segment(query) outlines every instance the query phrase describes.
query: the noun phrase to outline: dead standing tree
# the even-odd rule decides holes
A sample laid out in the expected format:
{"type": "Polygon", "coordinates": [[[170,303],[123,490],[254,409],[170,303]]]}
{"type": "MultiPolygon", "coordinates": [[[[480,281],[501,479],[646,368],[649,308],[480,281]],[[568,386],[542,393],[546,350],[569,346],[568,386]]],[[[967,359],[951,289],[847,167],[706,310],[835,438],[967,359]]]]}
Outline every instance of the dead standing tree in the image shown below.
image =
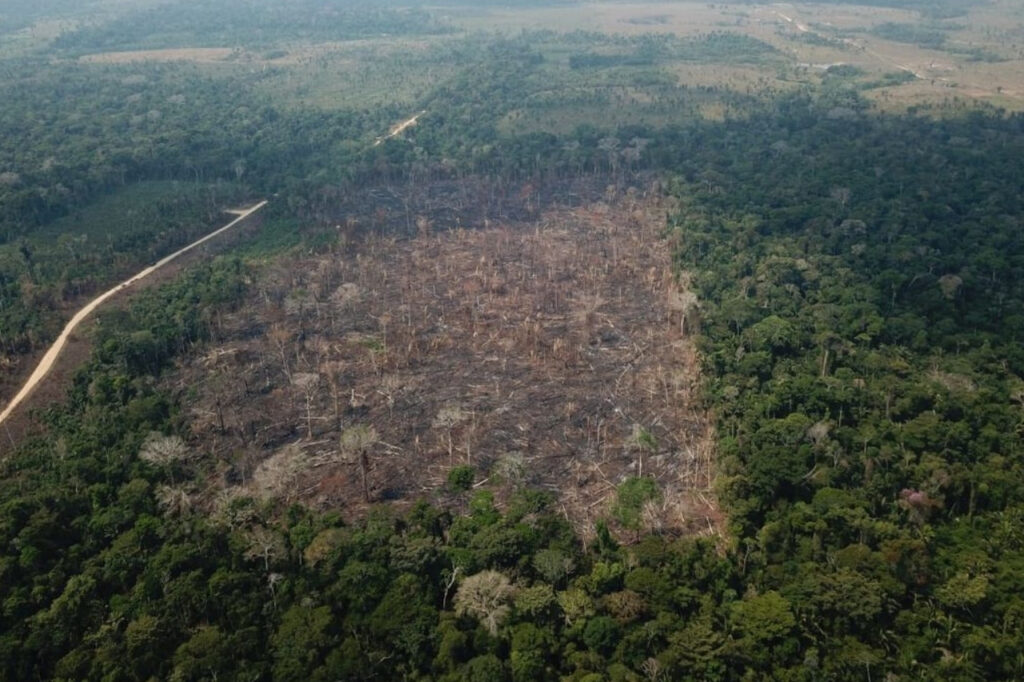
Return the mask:
{"type": "Polygon", "coordinates": [[[432,428],[443,430],[447,438],[447,449],[449,457],[449,465],[454,467],[454,457],[453,432],[456,427],[462,422],[466,420],[469,415],[458,406],[447,406],[440,410],[432,423],[432,428]]]}
{"type": "Polygon", "coordinates": [[[249,560],[262,560],[265,572],[269,574],[271,560],[285,554],[286,550],[280,534],[271,529],[261,526],[256,526],[246,533],[245,537],[247,544],[245,555],[249,560]]]}
{"type": "Polygon", "coordinates": [[[320,388],[320,375],[316,373],[297,373],[292,376],[292,385],[299,389],[304,399],[306,430],[307,438],[311,440],[313,436],[312,424],[313,420],[313,406],[320,388]]]}
{"type": "Polygon", "coordinates": [[[360,472],[364,501],[370,503],[370,498],[368,478],[369,464],[369,451],[380,441],[376,429],[368,425],[354,425],[345,430],[340,436],[340,448],[343,458],[350,463],[357,464],[360,472]]]}
{"type": "Polygon", "coordinates": [[[164,469],[173,485],[175,481],[174,472],[176,467],[190,460],[192,456],[192,452],[181,438],[177,436],[165,436],[157,432],[153,432],[146,438],[139,452],[140,459],[154,466],[164,469]]]}
{"type": "Polygon", "coordinates": [[[292,381],[291,363],[289,356],[289,350],[294,338],[292,333],[287,327],[282,324],[274,324],[269,331],[268,336],[278,353],[282,364],[281,369],[290,384],[292,381]]]}
{"type": "Polygon", "coordinates": [[[333,408],[333,421],[332,428],[337,428],[341,422],[341,413],[342,395],[344,394],[343,385],[345,374],[345,365],[342,361],[333,360],[326,363],[326,368],[328,380],[328,386],[330,391],[333,408]]]}
{"type": "Polygon", "coordinates": [[[679,314],[679,329],[681,334],[686,334],[688,322],[691,318],[699,309],[699,302],[695,294],[687,288],[673,288],[668,293],[668,297],[667,306],[670,312],[679,314]]]}

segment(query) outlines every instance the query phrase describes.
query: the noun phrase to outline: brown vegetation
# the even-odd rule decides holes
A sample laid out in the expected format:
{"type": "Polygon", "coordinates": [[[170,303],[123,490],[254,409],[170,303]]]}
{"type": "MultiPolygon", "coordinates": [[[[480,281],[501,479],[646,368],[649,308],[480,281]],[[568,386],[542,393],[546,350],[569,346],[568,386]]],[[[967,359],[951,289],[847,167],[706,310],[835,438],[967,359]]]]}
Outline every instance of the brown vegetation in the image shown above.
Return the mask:
{"type": "Polygon", "coordinates": [[[664,504],[647,514],[648,523],[675,530],[712,528],[716,512],[710,500],[711,442],[708,420],[696,402],[697,363],[684,319],[696,313],[696,302],[672,273],[669,246],[663,238],[665,210],[655,195],[632,191],[609,202],[546,210],[532,223],[501,222],[482,229],[431,233],[427,219],[419,220],[420,236],[401,240],[372,234],[323,254],[281,260],[263,272],[243,312],[221,321],[222,341],[184,364],[174,378],[191,410],[194,437],[223,463],[223,484],[237,493],[296,499],[358,513],[367,502],[458,495],[446,492],[445,481],[453,466],[468,465],[476,471],[474,487],[489,486],[499,496],[525,484],[554,490],[566,515],[585,530],[609,509],[617,485],[631,475],[654,476],[663,490],[664,504]]]}
{"type": "Polygon", "coordinates": [[[79,62],[88,63],[121,64],[135,62],[158,62],[181,61],[204,63],[221,62],[239,54],[239,50],[227,47],[191,47],[189,48],[179,48],[125,51],[110,52],[86,55],[79,58],[79,62]]]}

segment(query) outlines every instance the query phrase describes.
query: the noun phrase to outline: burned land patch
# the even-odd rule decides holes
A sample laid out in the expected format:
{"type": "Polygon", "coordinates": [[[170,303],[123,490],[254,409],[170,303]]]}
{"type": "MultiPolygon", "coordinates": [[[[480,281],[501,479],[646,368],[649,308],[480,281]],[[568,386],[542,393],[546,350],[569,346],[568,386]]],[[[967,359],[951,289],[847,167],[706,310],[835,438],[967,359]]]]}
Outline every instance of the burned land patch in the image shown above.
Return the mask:
{"type": "Polygon", "coordinates": [[[635,191],[605,202],[544,210],[535,222],[492,222],[484,229],[437,230],[421,219],[419,236],[400,239],[370,234],[318,255],[288,257],[263,270],[243,311],[219,320],[220,340],[181,364],[172,379],[186,406],[195,443],[219,463],[220,499],[249,495],[304,502],[358,516],[372,503],[402,504],[423,498],[450,505],[464,504],[468,493],[455,491],[451,472],[467,487],[491,490],[499,501],[521,486],[553,491],[564,514],[586,534],[596,519],[610,515],[619,484],[636,475],[655,479],[661,496],[642,511],[643,526],[676,531],[705,532],[718,528],[718,513],[711,496],[712,442],[709,421],[698,402],[698,362],[686,329],[697,303],[671,267],[671,245],[665,240],[664,208],[655,194],[635,191]]]}

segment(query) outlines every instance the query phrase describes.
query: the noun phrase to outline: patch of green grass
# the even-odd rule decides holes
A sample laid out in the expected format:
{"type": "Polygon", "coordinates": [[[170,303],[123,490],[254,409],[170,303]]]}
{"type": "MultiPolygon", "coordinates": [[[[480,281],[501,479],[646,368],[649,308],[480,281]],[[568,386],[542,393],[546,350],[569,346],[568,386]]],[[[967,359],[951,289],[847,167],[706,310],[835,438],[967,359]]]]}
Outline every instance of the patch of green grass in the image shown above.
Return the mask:
{"type": "Polygon", "coordinates": [[[897,86],[906,83],[916,81],[916,76],[912,72],[900,70],[884,73],[880,78],[859,83],[860,90],[869,90],[879,88],[897,86]]]}
{"type": "Polygon", "coordinates": [[[294,248],[303,243],[303,239],[300,227],[296,219],[273,215],[271,208],[270,214],[262,216],[259,225],[250,232],[250,236],[243,243],[236,246],[233,252],[242,257],[261,259],[294,248]]]}
{"type": "Polygon", "coordinates": [[[441,83],[451,78],[466,66],[451,54],[446,39],[429,37],[410,39],[389,37],[349,44],[326,45],[306,50],[296,49],[287,61],[270,65],[256,86],[257,91],[278,106],[290,108],[309,108],[325,111],[354,111],[392,106],[409,108],[425,97],[441,83]]]}
{"type": "Polygon", "coordinates": [[[311,108],[326,111],[359,110],[385,106],[399,106],[412,107],[441,81],[455,74],[458,70],[450,65],[387,59],[374,59],[370,54],[362,59],[326,58],[307,65],[275,67],[274,72],[260,84],[260,89],[270,100],[290,108],[311,108]]]}
{"type": "Polygon", "coordinates": [[[244,197],[244,190],[232,184],[200,185],[185,182],[165,181],[139,183],[126,186],[11,243],[0,245],[0,277],[15,279],[26,278],[38,286],[50,286],[77,281],[105,282],[117,278],[143,263],[155,260],[207,232],[226,217],[220,211],[244,197]]]}
{"type": "Polygon", "coordinates": [[[930,49],[943,49],[947,37],[945,32],[939,29],[913,24],[886,22],[871,29],[870,33],[882,39],[911,44],[930,49]]]}
{"type": "Polygon", "coordinates": [[[193,183],[177,181],[149,181],[129,185],[45,226],[28,238],[33,241],[48,241],[67,234],[92,240],[109,239],[150,229],[145,221],[160,220],[160,214],[170,207],[181,208],[182,204],[197,205],[205,205],[216,210],[238,197],[237,188],[229,185],[213,186],[197,186],[193,183]]]}

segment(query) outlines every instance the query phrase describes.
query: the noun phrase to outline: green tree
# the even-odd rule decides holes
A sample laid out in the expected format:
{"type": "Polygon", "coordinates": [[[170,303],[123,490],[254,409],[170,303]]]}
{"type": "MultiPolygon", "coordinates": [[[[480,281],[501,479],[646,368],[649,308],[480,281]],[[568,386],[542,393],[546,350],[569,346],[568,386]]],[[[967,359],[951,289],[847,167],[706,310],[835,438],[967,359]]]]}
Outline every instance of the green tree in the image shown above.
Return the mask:
{"type": "Polygon", "coordinates": [[[661,494],[654,479],[633,477],[627,480],[618,486],[616,501],[612,511],[614,517],[622,525],[638,534],[643,524],[643,512],[645,505],[661,500],[661,494]]]}

